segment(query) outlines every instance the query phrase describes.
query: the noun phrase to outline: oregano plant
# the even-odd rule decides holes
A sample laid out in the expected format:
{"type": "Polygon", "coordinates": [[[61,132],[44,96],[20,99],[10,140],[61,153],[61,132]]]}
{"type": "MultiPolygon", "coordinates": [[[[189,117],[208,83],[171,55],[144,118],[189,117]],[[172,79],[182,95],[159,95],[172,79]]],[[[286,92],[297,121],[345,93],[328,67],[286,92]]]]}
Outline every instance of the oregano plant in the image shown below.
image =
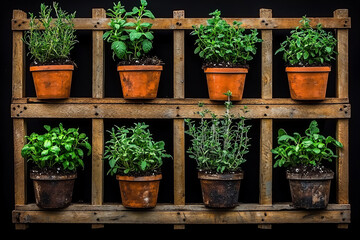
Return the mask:
{"type": "Polygon", "coordinates": [[[109,25],[112,29],[104,33],[103,39],[111,44],[111,48],[113,52],[113,58],[116,57],[121,60],[127,60],[140,59],[146,56],[153,47],[152,42],[154,38],[153,32],[151,31],[152,23],[144,22],[144,18],[156,19],[155,18],[152,12],[146,8],[148,4],[146,0],[141,0],[141,5],[138,7],[133,7],[131,11],[127,12],[125,8],[120,1],[116,4],[114,2],[113,8],[107,10],[107,16],[111,17],[109,25]],[[128,21],[131,17],[134,21],[128,21]]]}
{"type": "Polygon", "coordinates": [[[304,15],[300,21],[301,25],[297,27],[289,33],[292,35],[286,37],[285,41],[281,43],[280,48],[274,53],[277,54],[282,52],[284,61],[288,64],[291,65],[301,66],[322,65],[329,62],[334,59],[337,53],[335,50],[337,41],[331,32],[328,32],[323,29],[321,24],[318,24],[315,29],[311,27],[309,19],[304,15]]]}
{"type": "Polygon", "coordinates": [[[39,17],[37,18],[33,13],[29,13],[30,17],[30,30],[25,32],[23,39],[23,42],[30,48],[28,53],[33,61],[34,64],[60,64],[64,63],[68,64],[70,62],[70,52],[77,42],[75,32],[73,20],[75,17],[76,12],[70,14],[59,7],[57,2],[53,2],[53,7],[41,3],[40,8],[39,17]],[[52,17],[53,11],[55,14],[55,19],[52,17]],[[39,29],[41,25],[44,29],[39,29]]]}
{"type": "Polygon", "coordinates": [[[252,29],[248,34],[245,29],[241,27],[242,23],[238,21],[234,21],[231,25],[221,18],[221,11],[216,10],[208,15],[213,17],[207,20],[207,25],[193,26],[193,30],[190,34],[197,37],[195,43],[196,47],[194,53],[199,55],[205,62],[218,63],[229,66],[244,65],[249,61],[253,59],[253,55],[255,55],[257,50],[256,44],[263,41],[257,37],[258,33],[256,29],[252,29]]]}
{"type": "MultiPolygon", "coordinates": [[[[189,157],[196,160],[199,171],[203,171],[211,173],[222,173],[237,172],[241,170],[241,165],[246,161],[245,154],[248,153],[250,145],[249,143],[250,139],[248,135],[251,125],[246,125],[246,117],[236,117],[229,112],[233,105],[230,99],[231,93],[230,91],[225,94],[228,96],[228,101],[225,101],[225,114],[220,117],[207,109],[197,112],[201,118],[199,123],[197,123],[191,119],[185,119],[185,122],[189,129],[184,132],[191,137],[191,145],[188,149],[189,157]],[[211,118],[210,119],[206,119],[207,114],[210,114],[211,118]]],[[[204,105],[200,103],[199,107],[203,107],[204,105]]],[[[247,111],[245,107],[244,112],[247,111]]]]}

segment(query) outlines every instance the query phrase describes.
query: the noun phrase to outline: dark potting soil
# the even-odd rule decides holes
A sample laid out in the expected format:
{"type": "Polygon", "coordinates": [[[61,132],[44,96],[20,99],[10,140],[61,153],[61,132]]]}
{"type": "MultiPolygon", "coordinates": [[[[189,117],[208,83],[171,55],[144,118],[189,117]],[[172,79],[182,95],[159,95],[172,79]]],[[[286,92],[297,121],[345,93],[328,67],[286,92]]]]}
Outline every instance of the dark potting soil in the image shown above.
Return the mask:
{"type": "Polygon", "coordinates": [[[76,173],[77,172],[73,170],[69,170],[67,169],[65,170],[59,167],[48,167],[40,168],[37,166],[36,166],[31,169],[32,174],[33,173],[40,173],[46,175],[67,175],[76,173]]]}
{"type": "Polygon", "coordinates": [[[246,64],[234,63],[227,61],[224,61],[220,62],[207,62],[203,63],[202,67],[203,69],[206,68],[244,68],[249,69],[249,65],[246,64]]]}
{"type": "Polygon", "coordinates": [[[74,65],[76,67],[75,61],[74,63],[71,59],[55,59],[50,61],[44,62],[39,62],[35,60],[29,64],[31,65],[29,66],[36,66],[53,65],[74,65]]]}
{"type": "Polygon", "coordinates": [[[152,176],[156,175],[161,174],[161,169],[155,169],[155,170],[143,172],[130,172],[126,174],[124,173],[118,173],[118,175],[123,176],[141,177],[148,176],[152,176]]]}
{"type": "Polygon", "coordinates": [[[286,64],[285,67],[323,67],[327,66],[331,67],[331,64],[329,63],[315,63],[311,64],[305,63],[306,64],[298,63],[300,64],[289,65],[291,64],[286,64]]]}
{"type": "Polygon", "coordinates": [[[120,61],[118,64],[118,66],[129,65],[164,65],[164,62],[157,57],[155,56],[153,57],[146,57],[138,59],[124,60],[120,61]]]}
{"type": "Polygon", "coordinates": [[[288,173],[292,173],[301,174],[302,176],[306,176],[315,177],[321,175],[325,173],[331,173],[332,171],[332,170],[323,166],[297,166],[295,167],[290,167],[286,170],[288,173]]]}

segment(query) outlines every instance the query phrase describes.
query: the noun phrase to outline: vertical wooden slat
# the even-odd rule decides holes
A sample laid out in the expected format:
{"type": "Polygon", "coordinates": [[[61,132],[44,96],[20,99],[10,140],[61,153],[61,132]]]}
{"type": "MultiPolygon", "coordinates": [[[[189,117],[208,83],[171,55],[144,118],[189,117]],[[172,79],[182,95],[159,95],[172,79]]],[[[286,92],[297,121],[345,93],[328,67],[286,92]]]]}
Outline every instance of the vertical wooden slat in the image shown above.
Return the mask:
{"type": "MultiPolygon", "coordinates": [[[[15,206],[19,205],[23,205],[27,203],[27,193],[26,189],[27,183],[27,165],[25,159],[21,155],[21,150],[26,142],[25,138],[27,131],[26,123],[25,119],[13,119],[14,162],[14,184],[15,202],[15,206]]],[[[23,31],[13,31],[13,48],[12,71],[12,98],[21,98],[25,97],[25,46],[22,40],[23,35],[23,31]]],[[[26,13],[20,10],[13,10],[13,19],[26,19],[27,17],[26,13]]],[[[17,229],[25,229],[29,226],[26,224],[16,224],[15,227],[17,229]]]]}
{"type": "MultiPolygon", "coordinates": [[[[185,205],[185,140],[184,131],[185,131],[183,119],[174,119],[173,131],[174,157],[174,205],[185,205]]],[[[185,72],[184,68],[185,56],[184,50],[185,30],[174,30],[173,34],[174,42],[174,75],[173,73],[174,81],[174,98],[185,98],[184,83],[185,85],[185,72]]],[[[173,11],[173,17],[179,20],[178,24],[181,24],[180,20],[185,17],[185,13],[183,10],[173,11]]],[[[186,225],[175,225],[173,229],[184,229],[186,225]]]]}
{"type": "MultiPolygon", "coordinates": [[[[272,204],[272,156],[271,151],[272,147],[273,121],[272,119],[260,119],[260,157],[259,188],[259,204],[270,205],[272,204]]],[[[272,48],[272,30],[261,30],[261,38],[263,39],[261,51],[262,57],[261,74],[261,97],[264,99],[272,99],[272,55],[273,57],[272,48]]],[[[266,18],[272,18],[272,9],[260,9],[260,17],[263,18],[264,24],[266,24],[266,18]]],[[[260,228],[267,229],[271,228],[270,224],[262,224],[257,226],[260,228]]]]}
{"type": "MultiPolygon", "coordinates": [[[[102,159],[104,151],[104,119],[92,119],[92,193],[91,197],[92,205],[102,205],[104,192],[103,188],[104,182],[104,168],[102,159]]],[[[92,98],[104,98],[104,50],[103,31],[95,31],[95,29],[92,33],[93,43],[92,49],[93,53],[92,60],[92,98]]],[[[104,9],[92,9],[92,18],[106,18],[106,13],[104,9]]],[[[100,228],[105,225],[99,224],[93,224],[91,228],[100,228]]]]}

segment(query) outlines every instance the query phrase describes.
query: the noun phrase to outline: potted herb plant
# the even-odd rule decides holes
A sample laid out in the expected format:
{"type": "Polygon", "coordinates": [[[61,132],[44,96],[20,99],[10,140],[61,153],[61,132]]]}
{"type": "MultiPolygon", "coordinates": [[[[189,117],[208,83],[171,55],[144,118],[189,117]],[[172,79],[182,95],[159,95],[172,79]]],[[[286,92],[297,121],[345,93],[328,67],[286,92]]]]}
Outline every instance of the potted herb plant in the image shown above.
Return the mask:
{"type": "Polygon", "coordinates": [[[141,7],[132,7],[132,11],[127,12],[120,2],[114,5],[112,9],[108,9],[107,16],[111,17],[109,25],[112,29],[104,33],[103,39],[110,43],[113,54],[113,58],[117,57],[120,61],[117,67],[120,77],[123,94],[124,99],[156,99],[163,62],[156,57],[149,57],[148,54],[153,47],[152,43],[154,36],[151,30],[152,24],[142,20],[146,17],[151,19],[155,18],[151,11],[146,9],[147,5],[146,0],[141,0],[141,7]],[[127,21],[131,18],[135,21],[127,21]]]}
{"type": "Polygon", "coordinates": [[[252,60],[257,51],[256,44],[263,41],[257,37],[258,33],[256,29],[251,30],[249,34],[245,34],[245,29],[241,27],[242,22],[234,21],[232,25],[228,24],[225,20],[220,17],[221,13],[219,10],[216,10],[208,15],[214,16],[207,20],[207,25],[193,26],[193,30],[190,34],[197,36],[195,43],[196,47],[194,53],[199,55],[204,61],[203,68],[206,75],[209,95],[210,100],[221,100],[226,101],[227,97],[223,93],[228,91],[232,91],[232,101],[238,101],[242,99],[243,92],[246,74],[249,68],[247,62],[252,60]]]}
{"type": "Polygon", "coordinates": [[[277,54],[283,51],[283,58],[287,65],[286,70],[287,73],[291,98],[295,100],[321,100],[325,99],[329,73],[331,70],[331,66],[330,61],[334,59],[336,54],[335,48],[337,43],[336,39],[331,32],[327,32],[323,30],[321,24],[318,24],[315,29],[310,26],[310,20],[304,16],[300,22],[302,26],[295,29],[290,32],[291,34],[285,41],[281,43],[281,47],[274,53],[277,54]]]}
{"type": "MultiPolygon", "coordinates": [[[[184,132],[191,137],[191,145],[187,151],[189,157],[196,160],[198,168],[198,178],[200,179],[203,201],[206,207],[215,208],[231,208],[237,206],[238,202],[241,179],[243,179],[243,173],[241,166],[246,160],[244,156],[248,151],[250,145],[249,142],[248,132],[252,126],[245,124],[245,117],[236,118],[230,111],[232,104],[230,100],[231,93],[227,92],[228,99],[225,103],[226,111],[222,118],[217,117],[215,114],[206,109],[197,113],[202,117],[198,125],[194,120],[188,119],[184,119],[189,129],[184,132]],[[205,119],[206,114],[211,114],[211,119],[205,119]]],[[[201,103],[199,106],[204,107],[201,103]]]]}
{"type": "Polygon", "coordinates": [[[43,134],[33,133],[29,136],[26,136],[28,143],[22,148],[21,155],[34,165],[30,171],[30,177],[33,181],[36,203],[38,207],[49,209],[54,209],[67,207],[71,203],[74,184],[77,175],[76,171],[79,167],[84,168],[83,158],[85,154],[83,150],[87,149],[87,155],[91,155],[91,146],[88,141],[88,137],[83,133],[79,133],[78,129],[73,128],[65,129],[60,122],[59,127],[52,128],[46,124],[44,128],[48,131],[43,134]]]}
{"type": "Polygon", "coordinates": [[[302,136],[298,133],[294,133],[292,137],[283,129],[278,130],[278,147],[272,150],[276,160],[274,167],[287,167],[286,176],[289,181],[293,207],[299,208],[312,209],[322,208],[326,208],[329,200],[331,179],[333,179],[334,174],[332,170],[323,166],[322,161],[326,160],[331,162],[333,158],[337,157],[329,145],[342,148],[342,144],[330,136],[326,137],[320,134],[317,122],[315,120],[310,123],[309,127],[305,132],[305,136],[302,136]]]}
{"type": "Polygon", "coordinates": [[[160,180],[162,179],[161,168],[163,162],[162,158],[169,158],[172,156],[167,154],[164,148],[165,144],[163,141],[154,141],[146,123],[135,123],[133,127],[128,128],[115,126],[109,132],[111,136],[110,140],[106,142],[104,158],[109,161],[110,170],[107,172],[112,175],[116,174],[116,178],[119,182],[122,202],[123,206],[129,208],[153,208],[156,206],[160,180]]]}
{"type": "Polygon", "coordinates": [[[69,98],[70,94],[72,78],[72,73],[74,69],[74,62],[70,60],[70,52],[77,42],[75,32],[73,21],[76,12],[70,14],[60,8],[56,2],[53,2],[53,9],[45,4],[41,4],[40,9],[39,18],[35,18],[34,14],[30,13],[30,30],[25,33],[23,40],[29,49],[29,54],[33,60],[30,66],[34,82],[37,98],[42,99],[60,99],[69,98]],[[54,20],[51,15],[54,9],[56,18],[54,20]]]}

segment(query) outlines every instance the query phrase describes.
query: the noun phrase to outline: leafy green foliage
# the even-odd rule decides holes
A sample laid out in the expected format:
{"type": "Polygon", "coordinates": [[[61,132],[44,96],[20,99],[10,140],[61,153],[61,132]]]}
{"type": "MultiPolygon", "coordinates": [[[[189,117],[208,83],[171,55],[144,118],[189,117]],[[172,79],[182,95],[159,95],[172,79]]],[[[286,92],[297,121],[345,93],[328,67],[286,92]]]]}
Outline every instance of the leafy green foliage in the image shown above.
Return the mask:
{"type": "MultiPolygon", "coordinates": [[[[233,114],[229,114],[233,103],[229,100],[225,102],[226,111],[222,118],[218,118],[214,113],[206,109],[197,113],[201,116],[201,122],[197,125],[192,119],[185,119],[188,129],[185,133],[192,137],[191,141],[192,145],[186,152],[190,154],[189,157],[197,160],[198,169],[201,171],[215,172],[220,173],[237,171],[241,169],[241,164],[246,161],[244,156],[248,151],[250,145],[249,142],[248,132],[252,126],[245,124],[245,118],[243,117],[235,118],[233,114]],[[211,114],[211,120],[205,119],[207,113],[211,114]]],[[[231,94],[229,91],[227,94],[230,100],[231,94]]],[[[199,107],[203,107],[203,104],[199,104],[199,107]]]]}
{"type": "Polygon", "coordinates": [[[114,3],[113,9],[108,9],[107,16],[111,17],[109,25],[112,29],[104,33],[103,39],[110,43],[113,51],[113,59],[116,55],[120,60],[125,60],[138,59],[144,56],[153,48],[152,41],[154,38],[153,33],[151,30],[152,24],[147,22],[143,22],[143,18],[146,17],[153,19],[155,18],[151,11],[146,9],[147,4],[147,0],[141,0],[141,7],[132,7],[132,11],[126,13],[125,7],[121,5],[120,1],[116,4],[114,3]],[[134,18],[135,22],[127,22],[128,17],[134,18]]]}
{"type": "Polygon", "coordinates": [[[310,20],[304,16],[300,22],[302,26],[295,29],[290,32],[291,34],[285,41],[281,43],[281,46],[275,53],[283,52],[283,59],[291,65],[305,65],[322,64],[325,62],[329,62],[336,57],[333,56],[337,54],[335,50],[337,41],[331,32],[327,32],[323,30],[321,24],[318,24],[314,30],[310,25],[310,20]]]}
{"type": "Polygon", "coordinates": [[[83,133],[79,133],[77,129],[73,128],[65,129],[60,122],[59,127],[52,128],[48,125],[44,125],[44,128],[48,131],[44,134],[33,133],[29,136],[25,136],[28,142],[22,149],[21,153],[24,158],[26,158],[40,168],[51,168],[58,167],[65,170],[75,170],[80,166],[84,169],[83,156],[84,158],[84,153],[83,149],[87,149],[87,155],[91,155],[91,146],[88,141],[88,137],[83,133]]]}
{"type": "Polygon", "coordinates": [[[199,38],[195,42],[196,48],[194,53],[197,54],[206,61],[216,62],[220,62],[224,61],[228,62],[244,64],[248,61],[252,60],[257,50],[256,44],[263,41],[257,37],[258,33],[256,29],[251,30],[250,34],[245,34],[245,29],[241,27],[241,22],[234,21],[232,26],[220,17],[221,13],[219,10],[216,10],[208,15],[214,16],[207,20],[207,25],[194,26],[191,35],[195,35],[199,38]]]}
{"type": "Polygon", "coordinates": [[[143,173],[143,174],[151,172],[160,168],[163,163],[162,158],[170,158],[172,155],[167,154],[164,148],[165,144],[162,140],[157,142],[153,141],[152,136],[145,123],[135,123],[134,127],[128,127],[130,128],[116,126],[110,131],[106,131],[111,134],[111,139],[106,142],[104,158],[109,161],[110,169],[107,173],[113,175],[118,173],[123,174],[135,175],[143,173]]]}
{"type": "Polygon", "coordinates": [[[313,166],[320,166],[322,160],[327,160],[331,162],[333,157],[334,158],[338,157],[334,153],[328,146],[330,144],[340,148],[344,147],[342,144],[330,136],[326,137],[320,134],[317,122],[315,120],[310,123],[309,128],[305,132],[305,136],[301,136],[300,134],[295,132],[292,136],[288,135],[284,129],[279,129],[278,134],[278,144],[280,145],[271,151],[275,155],[275,159],[279,159],[275,162],[274,167],[278,167],[313,166]]]}
{"type": "Polygon", "coordinates": [[[40,8],[39,19],[36,18],[33,13],[30,13],[30,30],[26,32],[23,41],[28,46],[31,57],[35,62],[46,63],[53,61],[59,61],[65,59],[69,59],[70,53],[74,46],[77,42],[75,32],[73,21],[75,17],[75,12],[70,14],[58,7],[58,3],[54,2],[53,5],[53,9],[45,4],[41,4],[40,8]],[[54,21],[51,15],[53,10],[54,10],[56,17],[54,21]],[[44,30],[40,30],[39,22],[43,26],[44,30]]]}

